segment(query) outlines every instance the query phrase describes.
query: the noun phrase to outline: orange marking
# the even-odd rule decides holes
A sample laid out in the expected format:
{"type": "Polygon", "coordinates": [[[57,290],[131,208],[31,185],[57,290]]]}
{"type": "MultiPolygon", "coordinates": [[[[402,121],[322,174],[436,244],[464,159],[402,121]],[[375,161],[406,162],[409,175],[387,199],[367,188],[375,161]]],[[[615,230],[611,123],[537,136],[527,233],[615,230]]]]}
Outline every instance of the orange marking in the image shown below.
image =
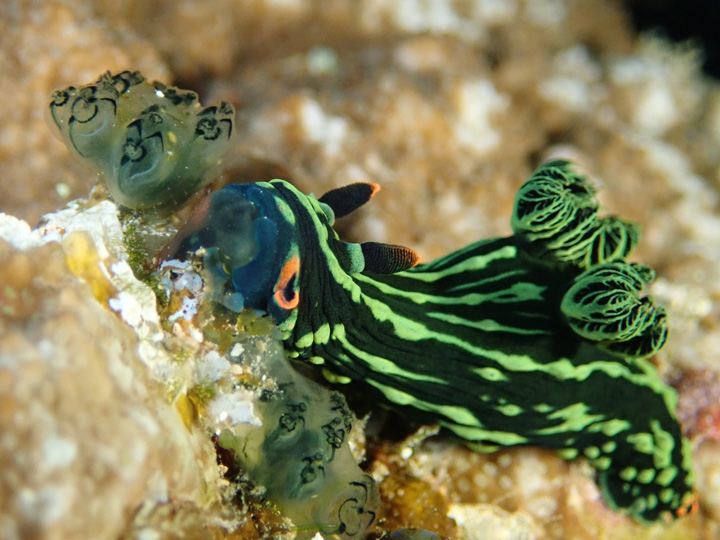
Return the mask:
{"type": "Polygon", "coordinates": [[[288,310],[296,308],[299,303],[299,295],[297,291],[293,291],[293,297],[288,300],[285,295],[287,287],[289,286],[292,279],[298,275],[300,263],[299,257],[294,256],[283,265],[278,282],[276,283],[274,297],[277,304],[282,308],[288,310]]]}
{"type": "Polygon", "coordinates": [[[413,267],[417,265],[422,261],[422,257],[416,252],[413,250],[409,248],[407,248],[409,253],[408,258],[411,263],[411,267],[413,267]]]}
{"type": "Polygon", "coordinates": [[[381,189],[381,185],[377,183],[368,182],[368,185],[370,185],[372,190],[369,199],[375,196],[381,189]]]}
{"type": "Polygon", "coordinates": [[[683,505],[676,510],[676,517],[683,517],[686,515],[691,515],[696,513],[699,509],[699,497],[697,493],[693,493],[692,495],[688,497],[686,496],[683,501],[683,505]]]}

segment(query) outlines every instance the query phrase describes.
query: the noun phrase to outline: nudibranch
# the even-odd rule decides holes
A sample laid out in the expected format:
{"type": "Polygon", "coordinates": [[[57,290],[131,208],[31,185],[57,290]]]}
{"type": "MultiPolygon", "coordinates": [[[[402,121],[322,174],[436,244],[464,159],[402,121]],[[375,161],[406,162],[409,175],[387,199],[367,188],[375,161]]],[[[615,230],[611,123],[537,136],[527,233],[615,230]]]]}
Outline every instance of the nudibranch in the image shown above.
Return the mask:
{"type": "Polygon", "coordinates": [[[120,205],[133,209],[172,208],[185,202],[212,178],[210,172],[221,159],[227,148],[232,131],[234,108],[227,102],[202,108],[195,93],[166,86],[158,82],[149,82],[138,72],[125,71],[116,75],[104,74],[95,83],[78,88],[70,87],[54,92],[50,106],[50,113],[63,141],[76,159],[99,173],[111,197],[120,205]]]}
{"type": "Polygon", "coordinates": [[[675,418],[676,393],[664,384],[647,358],[662,348],[667,336],[666,312],[642,292],[655,275],[650,268],[626,260],[639,239],[638,227],[615,217],[600,218],[594,189],[569,161],[557,160],[543,164],[517,192],[511,221],[513,236],[480,241],[427,264],[418,264],[418,256],[408,248],[371,242],[359,244],[341,241],[333,228],[334,221],[368,202],[378,187],[372,184],[353,184],[318,197],[306,196],[284,180],[227,186],[209,196],[167,249],[165,256],[202,258],[210,285],[218,299],[233,310],[249,307],[266,311],[281,330],[289,355],[321,366],[333,382],[360,381],[392,404],[434,420],[480,451],[491,451],[501,446],[536,445],[557,449],[564,458],[586,457],[597,471],[597,480],[608,505],[644,523],[671,519],[694,509],[691,449],[675,418]]]}

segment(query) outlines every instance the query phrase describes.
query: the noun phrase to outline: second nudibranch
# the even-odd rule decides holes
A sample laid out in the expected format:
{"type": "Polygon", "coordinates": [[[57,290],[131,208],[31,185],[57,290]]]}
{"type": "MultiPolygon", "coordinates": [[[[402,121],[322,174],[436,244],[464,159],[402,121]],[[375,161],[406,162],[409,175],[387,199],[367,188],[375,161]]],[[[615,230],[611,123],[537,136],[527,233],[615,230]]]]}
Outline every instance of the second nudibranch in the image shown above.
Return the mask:
{"type": "Polygon", "coordinates": [[[280,328],[290,355],[322,366],[330,381],[364,383],[392,404],[435,420],[481,451],[516,445],[539,445],[560,450],[563,457],[585,456],[598,471],[598,482],[609,505],[643,522],[672,519],[693,509],[691,450],[675,418],[676,394],[663,383],[647,358],[663,346],[667,333],[666,312],[641,291],[655,276],[650,268],[625,261],[638,241],[638,227],[615,217],[600,218],[593,188],[569,161],[557,160],[542,165],[518,191],[511,219],[514,236],[480,241],[427,264],[416,264],[419,258],[408,248],[371,242],[360,244],[342,242],[333,228],[334,221],[366,203],[377,189],[373,184],[353,184],[318,197],[304,195],[284,180],[228,186],[208,197],[168,249],[174,257],[201,256],[213,297],[235,311],[248,307],[266,311],[280,328]]]}

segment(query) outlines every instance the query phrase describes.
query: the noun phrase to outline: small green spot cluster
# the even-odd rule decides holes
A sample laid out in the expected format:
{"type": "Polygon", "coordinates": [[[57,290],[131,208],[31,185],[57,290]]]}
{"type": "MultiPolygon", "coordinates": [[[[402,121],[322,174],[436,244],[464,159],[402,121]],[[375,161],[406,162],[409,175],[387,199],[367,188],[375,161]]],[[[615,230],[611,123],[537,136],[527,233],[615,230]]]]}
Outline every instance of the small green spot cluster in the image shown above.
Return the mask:
{"type": "Polygon", "coordinates": [[[214,398],[216,394],[216,389],[214,383],[210,381],[203,381],[191,388],[188,392],[191,396],[197,400],[199,404],[207,404],[210,400],[214,398]]]}
{"type": "Polygon", "coordinates": [[[124,232],[123,241],[128,257],[128,262],[135,276],[151,288],[154,292],[158,303],[162,306],[166,305],[167,301],[167,296],[164,292],[160,279],[152,264],[151,258],[147,250],[146,243],[148,238],[138,219],[127,214],[122,217],[125,219],[123,227],[124,232]]]}

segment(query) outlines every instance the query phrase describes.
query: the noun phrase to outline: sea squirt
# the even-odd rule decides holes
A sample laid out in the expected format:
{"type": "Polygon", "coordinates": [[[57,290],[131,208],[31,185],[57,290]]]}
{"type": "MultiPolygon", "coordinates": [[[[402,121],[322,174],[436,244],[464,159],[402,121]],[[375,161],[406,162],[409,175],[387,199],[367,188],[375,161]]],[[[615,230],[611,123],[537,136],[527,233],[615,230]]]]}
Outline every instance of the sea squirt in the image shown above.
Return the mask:
{"type": "Polygon", "coordinates": [[[265,489],[265,496],[282,510],[293,522],[299,539],[309,539],[318,531],[336,538],[361,538],[369,525],[373,523],[379,500],[377,487],[373,479],[359,468],[354,459],[348,443],[355,419],[341,394],[327,389],[301,375],[291,367],[281,346],[277,341],[268,341],[264,364],[256,374],[264,374],[277,385],[273,390],[265,390],[253,406],[262,422],[260,427],[238,424],[219,433],[217,444],[232,453],[233,459],[243,475],[265,489]]]}
{"type": "Polygon", "coordinates": [[[212,178],[211,172],[220,161],[227,148],[232,131],[235,110],[228,102],[203,108],[199,103],[197,94],[147,80],[138,72],[125,71],[114,75],[105,73],[95,83],[76,88],[70,87],[54,92],[50,106],[52,121],[70,152],[79,162],[98,172],[110,195],[119,204],[130,209],[171,209],[185,202],[212,178]]]}

